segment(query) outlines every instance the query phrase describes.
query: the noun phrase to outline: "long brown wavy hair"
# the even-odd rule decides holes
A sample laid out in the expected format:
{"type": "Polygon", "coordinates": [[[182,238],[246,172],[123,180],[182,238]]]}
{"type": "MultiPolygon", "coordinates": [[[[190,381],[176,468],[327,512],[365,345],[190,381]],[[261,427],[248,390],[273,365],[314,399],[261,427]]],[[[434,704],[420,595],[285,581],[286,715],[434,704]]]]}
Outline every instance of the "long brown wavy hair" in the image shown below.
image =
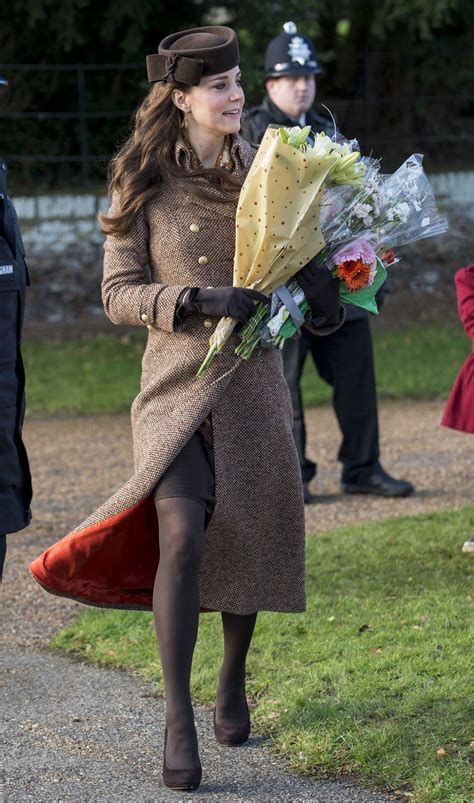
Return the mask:
{"type": "Polygon", "coordinates": [[[232,195],[238,196],[241,182],[227,170],[220,168],[202,168],[186,172],[177,165],[174,156],[174,147],[181,130],[182,115],[170,96],[175,89],[186,91],[190,88],[177,82],[171,83],[156,82],[133,115],[131,135],[110,162],[108,174],[108,190],[110,195],[118,193],[119,207],[113,215],[100,213],[99,218],[104,234],[119,235],[128,232],[138,211],[157,193],[162,182],[170,182],[198,195],[205,195],[205,191],[193,179],[198,176],[204,176],[212,181],[217,181],[232,195]]]}

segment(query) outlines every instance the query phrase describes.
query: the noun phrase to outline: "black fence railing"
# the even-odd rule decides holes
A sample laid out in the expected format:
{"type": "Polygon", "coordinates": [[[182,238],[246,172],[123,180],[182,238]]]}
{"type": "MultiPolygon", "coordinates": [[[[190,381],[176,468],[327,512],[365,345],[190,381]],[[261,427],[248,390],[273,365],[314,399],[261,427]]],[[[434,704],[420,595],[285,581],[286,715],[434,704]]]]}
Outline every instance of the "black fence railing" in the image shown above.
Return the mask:
{"type": "MultiPolygon", "coordinates": [[[[37,152],[19,153],[2,148],[2,155],[9,163],[16,162],[26,164],[55,163],[69,163],[80,165],[80,182],[83,187],[89,187],[91,175],[90,164],[107,161],[111,157],[112,151],[105,153],[90,153],[90,121],[119,119],[128,120],[132,113],[132,109],[121,110],[105,109],[88,111],[86,74],[90,78],[94,72],[118,72],[143,71],[143,63],[118,64],[73,64],[69,65],[29,64],[0,64],[0,72],[11,78],[13,93],[15,85],[15,73],[49,73],[68,72],[75,77],[75,110],[51,111],[40,110],[34,111],[15,111],[0,109],[0,121],[20,121],[31,120],[41,124],[47,121],[77,121],[77,130],[75,134],[75,141],[78,145],[78,153],[63,153],[59,151],[52,153],[37,152]]],[[[9,137],[4,136],[5,141],[12,141],[9,137]]]]}
{"type": "MultiPolygon", "coordinates": [[[[118,144],[117,127],[125,129],[134,107],[147,89],[143,63],[115,64],[0,64],[0,72],[11,80],[11,90],[6,96],[9,102],[0,104],[0,151],[11,166],[21,166],[23,172],[34,171],[48,183],[59,185],[71,177],[85,189],[100,176],[103,181],[107,162],[118,144]],[[108,82],[121,81],[122,75],[126,108],[109,108],[121,95],[116,82],[114,92],[107,93],[108,82]],[[43,102],[54,105],[55,111],[30,108],[43,102]],[[137,77],[133,82],[126,77],[134,71],[137,77]],[[57,132],[58,126],[67,126],[61,134],[57,132]],[[30,83],[34,84],[35,90],[28,93],[30,83]],[[58,73],[68,73],[67,77],[59,78],[58,73]],[[100,77],[102,89],[95,86],[100,77]],[[20,90],[18,99],[15,90],[19,84],[20,90]],[[119,125],[109,125],[109,121],[117,121],[119,125]],[[22,143],[15,149],[14,142],[22,143]]],[[[434,95],[382,97],[375,93],[371,68],[371,53],[364,57],[363,79],[357,94],[350,98],[324,97],[324,104],[334,112],[342,132],[358,138],[363,151],[380,155],[382,146],[387,165],[414,150],[429,152],[435,168],[462,169],[464,154],[472,149],[474,138],[474,123],[471,115],[464,112],[474,107],[474,97],[459,94],[455,99],[456,108],[461,110],[453,125],[453,97],[434,95]],[[394,103],[399,117],[405,124],[400,125],[394,112],[394,103]],[[449,128],[443,124],[451,113],[449,128]],[[387,117],[392,114],[393,124],[387,124],[387,117]]]]}

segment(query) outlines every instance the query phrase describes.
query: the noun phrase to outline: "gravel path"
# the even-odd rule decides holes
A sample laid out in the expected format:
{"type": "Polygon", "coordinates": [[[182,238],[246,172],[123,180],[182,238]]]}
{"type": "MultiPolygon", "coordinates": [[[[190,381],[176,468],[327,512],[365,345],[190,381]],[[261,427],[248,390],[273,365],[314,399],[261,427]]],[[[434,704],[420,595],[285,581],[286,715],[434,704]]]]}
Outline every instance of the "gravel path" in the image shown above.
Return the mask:
{"type": "Polygon", "coordinates": [[[459,507],[474,503],[473,439],[465,434],[439,426],[444,404],[439,402],[407,402],[381,402],[379,413],[381,462],[386,471],[397,478],[407,479],[416,487],[416,493],[404,499],[392,499],[373,496],[346,495],[339,492],[340,466],[336,458],[341,438],[331,408],[315,408],[309,411],[308,421],[309,425],[308,454],[318,465],[318,475],[310,489],[317,494],[316,504],[307,507],[307,528],[310,533],[343,525],[459,507]]]}
{"type": "MultiPolygon", "coordinates": [[[[179,799],[163,790],[160,779],[163,705],[150,686],[131,674],[96,669],[42,651],[53,633],[69,621],[83,606],[46,594],[28,578],[27,565],[41,550],[81,521],[130,475],[131,463],[129,416],[29,420],[24,431],[30,457],[35,490],[33,525],[10,539],[2,595],[2,631],[0,635],[6,668],[5,700],[2,709],[7,711],[3,757],[7,757],[5,799],[9,801],[142,801],[179,799]]],[[[309,454],[318,459],[319,471],[313,490],[318,494],[315,504],[306,507],[308,531],[325,530],[345,524],[456,507],[473,502],[472,447],[469,437],[439,427],[441,403],[383,403],[380,411],[383,465],[392,474],[412,480],[418,492],[406,500],[341,495],[339,488],[339,467],[335,458],[340,440],[332,409],[324,407],[308,411],[309,454]]],[[[196,799],[231,801],[365,801],[388,800],[343,784],[314,782],[285,773],[256,737],[245,748],[229,751],[217,747],[210,732],[209,712],[198,708],[197,712],[206,777],[196,799]]]]}
{"type": "Polygon", "coordinates": [[[166,790],[161,779],[164,708],[162,699],[155,696],[152,685],[129,673],[94,668],[60,656],[15,650],[7,652],[4,659],[7,671],[1,703],[5,725],[3,754],[5,779],[2,799],[9,803],[48,801],[139,803],[187,800],[232,802],[263,801],[320,801],[324,803],[383,803],[388,797],[360,790],[349,784],[305,779],[286,772],[264,746],[262,738],[252,737],[242,748],[226,748],[218,746],[211,735],[211,716],[209,711],[197,707],[196,716],[204,774],[199,791],[191,796],[166,790]]]}

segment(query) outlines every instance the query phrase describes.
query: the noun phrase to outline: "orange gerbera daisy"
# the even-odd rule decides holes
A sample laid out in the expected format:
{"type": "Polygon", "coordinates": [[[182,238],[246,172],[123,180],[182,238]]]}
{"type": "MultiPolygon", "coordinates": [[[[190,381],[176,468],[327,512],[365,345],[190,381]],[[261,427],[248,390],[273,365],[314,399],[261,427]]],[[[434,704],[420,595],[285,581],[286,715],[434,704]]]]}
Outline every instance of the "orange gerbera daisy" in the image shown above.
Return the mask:
{"type": "Polygon", "coordinates": [[[361,259],[347,260],[337,264],[336,269],[337,276],[340,280],[345,282],[347,289],[354,292],[366,286],[369,280],[371,271],[371,265],[366,263],[361,259]]]}

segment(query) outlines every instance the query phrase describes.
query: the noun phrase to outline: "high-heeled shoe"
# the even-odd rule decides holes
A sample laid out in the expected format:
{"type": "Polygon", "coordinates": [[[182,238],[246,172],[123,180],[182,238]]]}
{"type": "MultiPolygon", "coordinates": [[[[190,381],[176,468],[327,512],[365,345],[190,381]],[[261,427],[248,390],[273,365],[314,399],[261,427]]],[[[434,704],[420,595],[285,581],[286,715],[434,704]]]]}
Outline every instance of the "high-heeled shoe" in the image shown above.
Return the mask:
{"type": "Polygon", "coordinates": [[[167,730],[165,726],[164,743],[163,772],[163,780],[165,785],[170,789],[184,791],[193,791],[199,788],[202,776],[202,768],[200,763],[198,767],[187,769],[171,769],[166,766],[166,758],[167,730]]]}
{"type": "Polygon", "coordinates": [[[246,722],[231,722],[230,720],[218,723],[216,719],[216,707],[213,711],[213,725],[216,740],[219,744],[227,746],[235,746],[240,745],[247,741],[249,737],[251,728],[250,715],[247,703],[246,702],[247,716],[246,722]]]}

